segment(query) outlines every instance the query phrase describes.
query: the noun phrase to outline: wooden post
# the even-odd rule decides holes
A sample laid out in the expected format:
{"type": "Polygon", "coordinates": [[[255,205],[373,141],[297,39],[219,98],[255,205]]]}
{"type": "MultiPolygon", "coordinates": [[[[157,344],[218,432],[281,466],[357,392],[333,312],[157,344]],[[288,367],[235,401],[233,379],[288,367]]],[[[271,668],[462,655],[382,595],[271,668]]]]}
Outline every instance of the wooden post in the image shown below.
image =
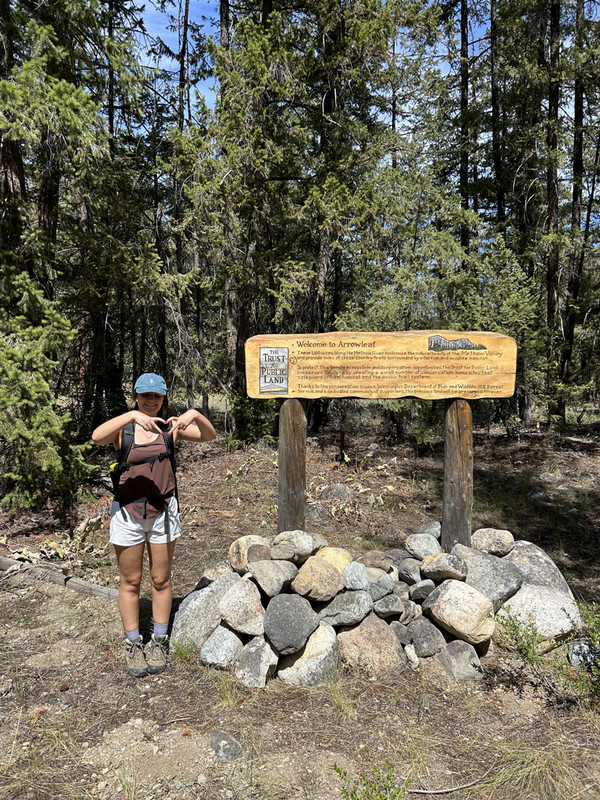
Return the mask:
{"type": "Polygon", "coordinates": [[[302,403],[297,399],[286,399],[280,409],[279,425],[278,516],[278,533],[287,530],[305,529],[306,513],[306,437],[307,421],[302,403]]]}
{"type": "Polygon", "coordinates": [[[444,476],[441,545],[443,552],[449,552],[456,542],[470,546],[471,540],[473,483],[472,411],[469,401],[462,399],[446,400],[445,408],[444,455],[444,476]]]}

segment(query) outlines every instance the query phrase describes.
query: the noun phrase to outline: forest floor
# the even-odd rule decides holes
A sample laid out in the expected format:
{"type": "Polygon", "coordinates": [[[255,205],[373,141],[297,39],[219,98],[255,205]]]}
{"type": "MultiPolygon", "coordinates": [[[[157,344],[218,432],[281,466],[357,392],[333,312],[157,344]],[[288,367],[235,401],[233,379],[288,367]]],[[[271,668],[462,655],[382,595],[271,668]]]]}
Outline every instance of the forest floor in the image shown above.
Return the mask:
{"type": "MultiPolygon", "coordinates": [[[[385,788],[385,774],[378,782],[372,768],[394,768],[393,785],[409,777],[411,796],[485,800],[558,799],[597,800],[600,795],[600,712],[578,697],[577,674],[568,672],[566,685],[526,665],[511,651],[498,645],[484,663],[484,681],[469,685],[454,685],[431,658],[418,674],[407,671],[392,681],[373,681],[344,669],[326,687],[300,690],[273,679],[264,690],[248,689],[230,676],[203,666],[196,655],[171,659],[167,672],[138,681],[125,673],[122,657],[122,633],[115,601],[92,597],[17,572],[0,574],[0,798],[48,798],[258,800],[324,800],[340,798],[375,800],[404,796],[385,788]],[[242,756],[229,764],[218,759],[213,748],[216,732],[226,732],[242,746],[242,756]],[[356,794],[333,767],[348,771],[349,780],[364,775],[367,781],[356,794]]],[[[579,427],[561,433],[533,431],[509,439],[500,431],[476,431],[474,439],[474,527],[508,528],[518,538],[537,542],[554,558],[581,602],[600,603],[600,495],[597,478],[600,437],[594,428],[579,427]]],[[[382,428],[360,426],[360,433],[346,434],[346,458],[339,459],[334,433],[311,441],[307,455],[308,509],[326,520],[306,526],[356,555],[369,549],[397,547],[424,523],[441,517],[443,454],[440,442],[419,455],[413,446],[389,443],[382,428]],[[348,501],[319,502],[322,490],[334,483],[344,483],[351,491],[348,501]]],[[[231,451],[219,439],[197,448],[184,444],[179,453],[179,480],[184,534],[176,549],[173,578],[176,603],[194,588],[206,565],[226,558],[230,542],[247,533],[276,533],[277,451],[266,444],[231,451]]],[[[115,560],[107,541],[109,494],[100,480],[92,488],[95,499],[80,505],[69,529],[50,508],[29,515],[4,511],[0,516],[0,555],[34,561],[105,586],[117,587],[115,560]]],[[[147,635],[150,621],[146,603],[142,624],[147,635]]]]}

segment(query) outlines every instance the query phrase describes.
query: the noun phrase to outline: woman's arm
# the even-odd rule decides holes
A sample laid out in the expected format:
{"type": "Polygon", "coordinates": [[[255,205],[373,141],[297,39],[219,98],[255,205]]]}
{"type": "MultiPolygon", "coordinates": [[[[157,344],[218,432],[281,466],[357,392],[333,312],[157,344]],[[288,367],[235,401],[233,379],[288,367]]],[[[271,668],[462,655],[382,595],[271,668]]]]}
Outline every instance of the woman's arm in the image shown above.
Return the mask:
{"type": "Polygon", "coordinates": [[[103,423],[94,430],[92,434],[92,438],[95,443],[99,445],[113,444],[116,450],[120,449],[120,438],[121,432],[130,422],[134,422],[145,430],[154,432],[159,434],[162,432],[154,419],[144,414],[137,410],[131,410],[121,415],[111,419],[103,423]]]}
{"type": "Polygon", "coordinates": [[[211,441],[216,438],[216,433],[212,425],[208,419],[195,409],[190,409],[178,417],[172,417],[168,420],[173,423],[174,441],[179,438],[190,441],[211,441]]]}

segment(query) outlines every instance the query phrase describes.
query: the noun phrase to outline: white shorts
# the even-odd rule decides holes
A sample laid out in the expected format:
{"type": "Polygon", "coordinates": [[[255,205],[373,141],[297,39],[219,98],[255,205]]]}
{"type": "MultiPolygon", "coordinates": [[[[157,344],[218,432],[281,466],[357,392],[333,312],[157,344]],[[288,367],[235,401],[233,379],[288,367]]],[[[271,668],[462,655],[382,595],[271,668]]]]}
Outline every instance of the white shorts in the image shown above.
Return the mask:
{"type": "Polygon", "coordinates": [[[131,516],[126,508],[121,508],[118,502],[113,501],[111,508],[110,535],[110,542],[115,545],[124,546],[133,546],[147,541],[153,544],[160,544],[172,541],[181,536],[181,527],[176,497],[172,497],[168,503],[166,511],[155,517],[146,519],[141,519],[131,516]],[[169,536],[165,534],[165,513],[169,514],[169,536]]]}

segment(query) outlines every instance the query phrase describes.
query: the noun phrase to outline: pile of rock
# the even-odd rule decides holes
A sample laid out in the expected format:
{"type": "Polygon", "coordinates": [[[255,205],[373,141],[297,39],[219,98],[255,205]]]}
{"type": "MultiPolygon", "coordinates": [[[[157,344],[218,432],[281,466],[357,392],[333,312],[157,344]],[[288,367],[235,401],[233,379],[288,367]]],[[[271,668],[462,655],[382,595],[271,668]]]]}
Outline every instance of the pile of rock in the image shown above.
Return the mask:
{"type": "Polygon", "coordinates": [[[197,649],[204,664],[233,671],[246,686],[261,687],[275,673],[288,684],[310,686],[323,683],[342,661],[365,670],[371,677],[420,668],[420,659],[436,657],[457,681],[483,676],[480,658],[487,652],[498,621],[508,612],[536,625],[540,636],[550,642],[563,638],[581,626],[579,613],[568,585],[552,560],[536,544],[515,540],[509,531],[482,529],[473,534],[471,547],[457,544],[449,554],[440,550],[440,523],[430,523],[406,539],[403,549],[372,551],[354,560],[347,550],[330,546],[322,536],[301,531],[286,531],[270,539],[251,535],[238,538],[230,547],[229,560],[212,566],[204,572],[197,589],[184,598],[175,616],[171,638],[173,645],[197,649]]]}

